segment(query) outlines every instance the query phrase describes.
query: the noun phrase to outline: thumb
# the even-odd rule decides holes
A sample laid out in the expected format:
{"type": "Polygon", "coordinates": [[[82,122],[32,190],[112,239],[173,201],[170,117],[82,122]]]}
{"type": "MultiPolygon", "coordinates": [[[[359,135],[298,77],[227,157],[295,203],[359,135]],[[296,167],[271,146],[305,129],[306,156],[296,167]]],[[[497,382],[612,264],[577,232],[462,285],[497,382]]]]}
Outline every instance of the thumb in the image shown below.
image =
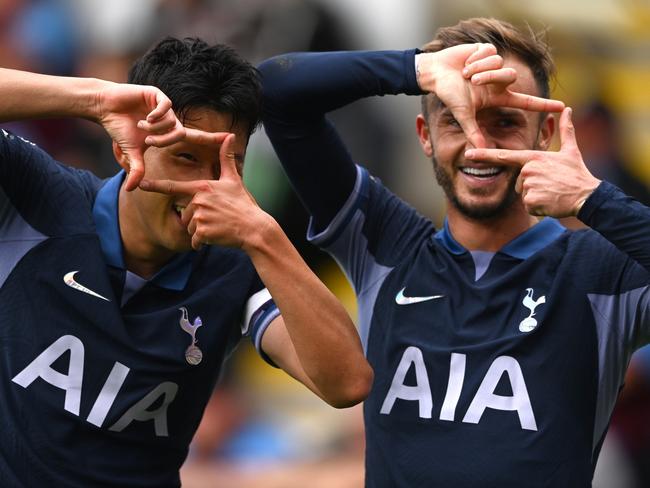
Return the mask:
{"type": "Polygon", "coordinates": [[[144,175],[144,162],[141,154],[136,150],[131,149],[124,151],[129,167],[127,177],[125,184],[125,191],[131,191],[137,188],[144,175]]]}
{"type": "Polygon", "coordinates": [[[470,113],[470,110],[457,111],[458,113],[453,115],[461,127],[467,139],[474,148],[486,148],[486,140],[476,121],[474,113],[470,113]]]}
{"type": "Polygon", "coordinates": [[[562,112],[559,123],[560,135],[560,142],[561,150],[570,150],[577,149],[577,145],[574,126],[571,118],[572,114],[572,110],[570,107],[566,107],[562,112]]]}

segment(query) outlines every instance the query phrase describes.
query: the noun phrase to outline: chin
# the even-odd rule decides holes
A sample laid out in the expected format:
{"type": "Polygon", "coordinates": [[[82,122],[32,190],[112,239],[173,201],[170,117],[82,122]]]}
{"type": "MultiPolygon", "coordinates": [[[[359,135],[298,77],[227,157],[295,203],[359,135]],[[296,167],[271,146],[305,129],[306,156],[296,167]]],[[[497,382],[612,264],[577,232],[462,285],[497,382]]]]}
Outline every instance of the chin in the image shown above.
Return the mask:
{"type": "Polygon", "coordinates": [[[172,239],[168,240],[165,247],[170,251],[175,253],[179,253],[186,252],[192,250],[191,239],[176,239],[172,240],[172,239]]]}
{"type": "Polygon", "coordinates": [[[514,192],[496,200],[489,201],[477,199],[472,199],[472,201],[465,200],[461,200],[457,198],[452,198],[452,203],[457,210],[466,217],[475,220],[490,220],[498,218],[506,214],[515,201],[517,196],[514,192]]]}

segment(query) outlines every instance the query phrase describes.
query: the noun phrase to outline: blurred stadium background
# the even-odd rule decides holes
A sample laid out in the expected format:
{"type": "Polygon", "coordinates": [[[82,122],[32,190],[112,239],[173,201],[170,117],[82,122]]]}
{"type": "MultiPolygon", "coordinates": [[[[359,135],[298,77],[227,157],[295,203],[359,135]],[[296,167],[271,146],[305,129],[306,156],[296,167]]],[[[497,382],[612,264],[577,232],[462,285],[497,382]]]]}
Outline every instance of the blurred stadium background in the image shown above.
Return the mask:
{"type": "MultiPolygon", "coordinates": [[[[61,75],[90,76],[122,82],[133,59],[164,35],[201,37],[208,41],[229,43],[253,63],[282,52],[302,50],[405,49],[419,46],[431,38],[436,28],[469,16],[491,16],[531,25],[535,30],[546,29],[559,68],[553,95],[574,107],[578,141],[586,161],[597,176],[610,180],[646,204],[650,203],[650,5],[647,0],[586,0],[530,2],[511,0],[272,0],[0,0],[0,66],[61,75]]],[[[245,341],[232,357],[221,384],[208,408],[182,474],[185,488],[302,487],[354,488],[363,486],[363,430],[360,407],[340,412],[329,408],[288,377],[264,364],[245,341]]],[[[429,162],[420,153],[413,128],[419,102],[415,97],[389,97],[378,100],[365,100],[332,115],[358,162],[367,166],[392,189],[440,225],[444,208],[429,162]]],[[[650,487],[650,353],[643,350],[635,356],[598,466],[594,487],[650,487]]],[[[304,241],[307,218],[291,190],[262,130],[252,136],[246,160],[245,181],[262,206],[276,217],[313,268],[356,316],[354,297],[346,281],[331,260],[304,241]]],[[[49,120],[2,125],[40,145],[60,160],[107,177],[117,171],[108,140],[100,128],[88,122],[76,120],[49,120]]]]}

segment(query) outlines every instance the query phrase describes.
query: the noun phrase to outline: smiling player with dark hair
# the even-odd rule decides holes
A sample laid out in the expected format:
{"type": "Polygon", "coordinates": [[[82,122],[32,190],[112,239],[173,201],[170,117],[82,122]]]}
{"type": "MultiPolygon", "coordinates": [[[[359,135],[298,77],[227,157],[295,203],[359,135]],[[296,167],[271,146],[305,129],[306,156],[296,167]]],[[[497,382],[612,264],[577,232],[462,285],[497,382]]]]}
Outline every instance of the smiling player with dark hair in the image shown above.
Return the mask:
{"type": "Polygon", "coordinates": [[[62,165],[32,143],[1,129],[0,134],[0,455],[0,486],[13,487],[179,486],[179,470],[224,362],[242,336],[249,336],[264,359],[284,369],[333,406],[346,407],[364,399],[373,380],[353,324],[342,306],[306,266],[275,220],[260,208],[241,183],[241,174],[248,137],[258,124],[260,87],[257,71],[227,46],[210,46],[196,39],[166,39],[137,62],[130,75],[131,84],[117,84],[94,79],[62,78],[0,69],[0,121],[53,116],[83,117],[100,123],[112,137],[116,159],[125,170],[106,180],[62,165]]]}

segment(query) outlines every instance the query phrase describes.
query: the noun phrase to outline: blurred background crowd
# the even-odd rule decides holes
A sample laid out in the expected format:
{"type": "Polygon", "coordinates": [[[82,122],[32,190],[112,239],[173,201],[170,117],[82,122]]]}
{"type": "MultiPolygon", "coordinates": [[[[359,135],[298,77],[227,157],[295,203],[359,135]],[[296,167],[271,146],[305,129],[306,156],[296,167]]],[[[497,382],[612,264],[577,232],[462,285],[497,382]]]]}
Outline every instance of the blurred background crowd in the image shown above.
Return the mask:
{"type": "MultiPolygon", "coordinates": [[[[254,64],[272,55],[298,50],[405,49],[419,46],[431,39],[437,27],[471,16],[492,16],[530,25],[536,30],[546,28],[559,71],[552,95],[574,107],[577,140],[586,163],[597,177],[609,180],[644,203],[650,204],[650,65],[650,4],[645,0],[587,0],[528,2],[513,0],[271,0],[0,0],[0,66],[59,75],[98,77],[122,83],[133,60],[164,35],[200,37],[207,41],[229,43],[254,64]]],[[[244,341],[230,360],[227,371],[207,410],[182,473],[185,488],[216,487],[319,487],[350,488],[363,486],[363,428],[360,408],[338,411],[330,408],[291,379],[262,362],[249,344],[244,341]]],[[[332,115],[355,158],[439,226],[444,212],[442,196],[436,187],[430,162],[420,153],[413,126],[420,100],[403,96],[361,101],[332,115]]],[[[650,351],[641,350],[635,355],[599,462],[594,487],[650,487],[650,351]]],[[[291,190],[262,129],[251,138],[246,159],[245,182],[262,207],[274,215],[315,271],[346,305],[352,317],[356,315],[354,296],[345,279],[330,259],[304,241],[307,217],[291,190]]],[[[100,127],[83,120],[45,120],[2,125],[31,140],[64,162],[108,177],[117,171],[108,139],[100,127]]]]}

